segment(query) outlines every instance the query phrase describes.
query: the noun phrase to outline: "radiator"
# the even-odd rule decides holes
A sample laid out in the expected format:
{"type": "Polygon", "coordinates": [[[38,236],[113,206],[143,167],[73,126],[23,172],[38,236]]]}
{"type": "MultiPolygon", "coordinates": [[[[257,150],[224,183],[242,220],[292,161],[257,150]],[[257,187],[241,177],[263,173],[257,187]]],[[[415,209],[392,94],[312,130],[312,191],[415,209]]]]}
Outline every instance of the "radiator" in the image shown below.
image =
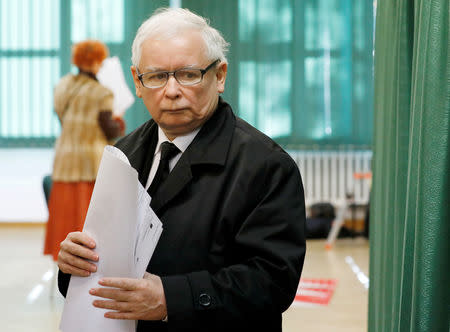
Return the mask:
{"type": "Polygon", "coordinates": [[[358,175],[364,174],[367,175],[371,172],[371,166],[372,152],[368,150],[338,151],[311,151],[304,150],[300,151],[288,151],[299,167],[302,177],[305,193],[306,206],[319,202],[329,202],[337,206],[342,206],[346,201],[346,194],[352,194],[355,204],[367,204],[369,197],[371,183],[371,179],[367,177],[358,178],[358,175]]]}

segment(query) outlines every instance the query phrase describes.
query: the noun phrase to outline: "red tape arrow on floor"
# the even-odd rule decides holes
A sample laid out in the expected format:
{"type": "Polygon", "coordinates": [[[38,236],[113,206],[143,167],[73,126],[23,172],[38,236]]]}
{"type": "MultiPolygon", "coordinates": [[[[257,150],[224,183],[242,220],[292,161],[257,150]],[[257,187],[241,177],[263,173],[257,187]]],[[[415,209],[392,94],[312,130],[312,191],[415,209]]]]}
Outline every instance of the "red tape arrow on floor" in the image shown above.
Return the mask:
{"type": "Polygon", "coordinates": [[[328,305],[330,301],[335,289],[337,284],[337,280],[333,279],[303,279],[303,277],[300,281],[296,296],[294,301],[298,303],[308,303],[313,304],[328,305]]]}

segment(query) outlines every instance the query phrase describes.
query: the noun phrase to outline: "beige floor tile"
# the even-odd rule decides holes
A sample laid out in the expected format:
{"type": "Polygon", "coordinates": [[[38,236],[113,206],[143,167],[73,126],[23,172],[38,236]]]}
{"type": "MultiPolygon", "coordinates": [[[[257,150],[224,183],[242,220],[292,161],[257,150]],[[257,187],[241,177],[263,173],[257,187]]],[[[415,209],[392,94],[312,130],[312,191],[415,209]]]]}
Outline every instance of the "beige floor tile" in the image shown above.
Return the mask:
{"type": "MultiPolygon", "coordinates": [[[[44,227],[27,227],[5,226],[0,223],[0,292],[2,299],[0,303],[0,331],[9,332],[53,332],[59,331],[58,327],[63,305],[63,298],[57,291],[53,278],[48,279],[49,274],[55,271],[55,266],[50,257],[41,255],[44,236],[44,227]]],[[[366,277],[368,273],[368,242],[362,239],[339,239],[331,251],[324,250],[324,240],[308,241],[308,249],[303,274],[303,278],[337,279],[337,286],[328,306],[309,306],[294,304],[284,313],[283,327],[285,332],[321,331],[346,332],[366,331],[368,291],[358,279],[348,262],[350,258],[356,264],[353,269],[359,269],[366,277]]]]}
{"type": "Polygon", "coordinates": [[[284,313],[284,331],[290,332],[309,331],[321,332],[329,331],[338,332],[342,331],[351,332],[367,331],[367,311],[368,291],[360,281],[347,261],[354,262],[353,269],[359,269],[364,275],[359,276],[368,276],[368,242],[364,239],[338,239],[332,250],[324,250],[325,241],[321,240],[308,241],[306,258],[302,277],[316,279],[337,279],[337,286],[328,306],[314,305],[307,306],[294,304],[284,313]]]}

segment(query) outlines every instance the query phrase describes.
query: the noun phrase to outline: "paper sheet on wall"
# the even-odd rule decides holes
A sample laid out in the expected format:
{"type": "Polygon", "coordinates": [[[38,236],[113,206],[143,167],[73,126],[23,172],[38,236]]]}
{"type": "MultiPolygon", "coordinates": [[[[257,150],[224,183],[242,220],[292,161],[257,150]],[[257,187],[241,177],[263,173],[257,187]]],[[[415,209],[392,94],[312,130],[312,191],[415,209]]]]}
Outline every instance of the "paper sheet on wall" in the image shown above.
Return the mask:
{"type": "Polygon", "coordinates": [[[115,55],[114,57],[108,58],[104,60],[100,69],[96,76],[100,83],[105,86],[109,88],[113,92],[114,96],[113,113],[114,115],[122,117],[127,109],[134,103],[134,96],[128,87],[124,75],[120,61],[115,55]]]}
{"type": "Polygon", "coordinates": [[[138,180],[137,171],[131,167],[126,156],[118,149],[108,145],[104,151],[86,218],[83,231],[89,234],[96,242],[95,250],[99,257],[97,265],[97,272],[88,277],[71,277],[61,321],[60,328],[63,332],[89,331],[128,332],[135,331],[136,321],[108,319],[103,316],[107,310],[94,307],[91,303],[97,298],[89,294],[89,289],[99,287],[98,280],[103,277],[113,277],[142,278],[148,265],[162,231],[162,224],[150,206],[150,197],[138,180]]]}

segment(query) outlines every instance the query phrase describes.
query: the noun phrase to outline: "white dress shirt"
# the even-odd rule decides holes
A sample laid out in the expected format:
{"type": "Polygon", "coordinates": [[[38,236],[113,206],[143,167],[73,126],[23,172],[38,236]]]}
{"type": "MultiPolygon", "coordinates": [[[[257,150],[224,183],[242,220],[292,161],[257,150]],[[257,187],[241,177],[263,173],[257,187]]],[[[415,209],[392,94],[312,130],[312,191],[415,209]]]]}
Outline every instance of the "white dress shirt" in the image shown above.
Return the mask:
{"type": "MultiPolygon", "coordinates": [[[[172,142],[181,152],[174,156],[169,162],[169,172],[171,172],[180,158],[182,154],[192,142],[200,130],[200,128],[198,128],[186,135],[176,137],[172,142]]],[[[158,142],[154,154],[152,165],[149,174],[145,189],[148,190],[156,174],[159,164],[161,156],[161,144],[166,141],[170,141],[160,127],[158,127],[158,142]]]]}

